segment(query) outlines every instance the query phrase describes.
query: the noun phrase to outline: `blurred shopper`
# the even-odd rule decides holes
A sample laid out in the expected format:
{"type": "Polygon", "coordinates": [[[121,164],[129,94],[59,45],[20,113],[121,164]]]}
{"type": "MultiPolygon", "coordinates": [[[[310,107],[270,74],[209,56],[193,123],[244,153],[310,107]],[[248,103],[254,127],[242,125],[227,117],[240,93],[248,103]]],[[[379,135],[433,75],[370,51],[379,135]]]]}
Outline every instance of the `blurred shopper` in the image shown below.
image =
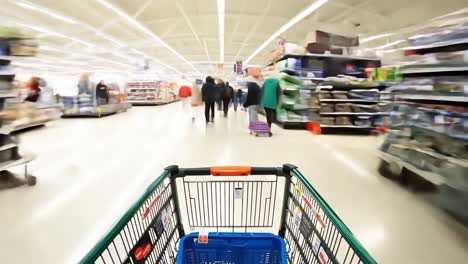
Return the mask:
{"type": "Polygon", "coordinates": [[[267,121],[270,128],[272,123],[275,119],[275,115],[281,93],[278,79],[269,78],[265,80],[262,90],[261,104],[264,108],[267,121]]]}
{"type": "Polygon", "coordinates": [[[261,92],[260,88],[257,83],[253,82],[248,82],[247,85],[248,90],[247,93],[246,100],[243,106],[248,109],[249,117],[250,122],[254,121],[258,121],[258,116],[257,109],[259,105],[260,101],[261,92]]]}
{"type": "Polygon", "coordinates": [[[202,93],[200,87],[197,83],[197,81],[196,80],[193,84],[191,91],[191,100],[192,112],[192,121],[195,121],[195,119],[198,115],[199,111],[199,108],[200,110],[203,103],[202,100],[202,93]]]}
{"type": "Polygon", "coordinates": [[[235,88],[234,92],[233,101],[234,111],[237,111],[237,109],[240,104],[241,107],[243,103],[241,99],[242,99],[242,92],[240,88],[238,87],[237,91],[235,88]]]}
{"type": "Polygon", "coordinates": [[[27,97],[26,96],[25,101],[33,102],[37,102],[40,95],[40,91],[39,82],[40,78],[36,77],[32,77],[29,82],[28,87],[29,89],[27,97]]]}
{"type": "Polygon", "coordinates": [[[202,99],[205,103],[205,119],[207,124],[210,120],[210,116],[211,117],[211,121],[214,122],[215,111],[215,103],[217,99],[219,96],[219,92],[215,84],[214,80],[211,76],[207,76],[205,84],[203,84],[202,89],[202,99]]]}
{"type": "Polygon", "coordinates": [[[40,78],[38,82],[39,84],[40,91],[39,102],[46,105],[50,105],[55,103],[55,99],[53,90],[43,78],[40,78]]]}
{"type": "Polygon", "coordinates": [[[105,85],[103,80],[102,80],[97,84],[96,89],[96,99],[97,105],[103,105],[108,104],[109,100],[109,96],[108,87],[105,85]]]}
{"type": "Polygon", "coordinates": [[[225,117],[227,117],[229,107],[230,103],[234,96],[234,91],[233,87],[230,86],[228,82],[227,81],[222,91],[222,96],[221,94],[223,105],[224,118],[225,117]]]}
{"type": "Polygon", "coordinates": [[[218,111],[222,111],[222,94],[224,90],[225,84],[223,80],[221,79],[217,79],[216,85],[217,91],[217,99],[216,97],[217,109],[218,111]]]}
{"type": "Polygon", "coordinates": [[[93,86],[90,80],[89,81],[89,76],[88,74],[84,74],[82,75],[81,76],[78,85],[78,94],[91,94],[91,90],[93,86]]]}
{"type": "Polygon", "coordinates": [[[183,107],[186,107],[189,101],[189,99],[188,99],[192,94],[191,89],[190,87],[186,85],[182,85],[179,89],[178,96],[181,98],[183,107]]]}

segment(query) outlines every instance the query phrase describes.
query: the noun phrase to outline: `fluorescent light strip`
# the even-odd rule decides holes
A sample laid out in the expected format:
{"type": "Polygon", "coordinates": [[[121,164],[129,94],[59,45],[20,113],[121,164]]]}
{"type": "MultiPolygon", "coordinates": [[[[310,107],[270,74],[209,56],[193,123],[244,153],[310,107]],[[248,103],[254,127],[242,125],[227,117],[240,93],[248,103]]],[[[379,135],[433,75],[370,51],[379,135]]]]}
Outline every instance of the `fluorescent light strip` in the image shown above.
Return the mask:
{"type": "Polygon", "coordinates": [[[364,38],[360,41],[361,44],[364,43],[368,42],[382,38],[391,36],[394,34],[392,33],[384,33],[386,34],[381,34],[368,37],[364,38]]]}
{"type": "Polygon", "coordinates": [[[220,54],[220,63],[224,63],[224,45],[225,19],[225,1],[223,0],[217,0],[218,21],[219,38],[220,54]]]}
{"type": "Polygon", "coordinates": [[[127,67],[131,65],[117,62],[100,57],[86,54],[82,53],[74,53],[67,50],[57,48],[48,46],[39,46],[39,49],[42,50],[46,50],[50,51],[59,52],[67,54],[78,57],[86,58],[91,59],[103,61],[107,63],[110,63],[127,67]]]}
{"type": "Polygon", "coordinates": [[[52,11],[34,4],[29,2],[23,1],[19,1],[15,3],[21,7],[32,10],[40,12],[53,17],[62,21],[72,24],[77,24],[78,22],[68,17],[64,16],[52,11]]]}
{"type": "Polygon", "coordinates": [[[95,45],[91,43],[72,37],[65,35],[61,33],[56,32],[40,27],[23,23],[18,23],[19,26],[31,29],[39,32],[48,34],[72,40],[80,43],[85,45],[89,47],[94,47],[95,45]]]}
{"type": "Polygon", "coordinates": [[[120,47],[124,47],[125,45],[122,43],[111,37],[110,36],[98,31],[97,29],[93,28],[90,26],[96,33],[97,35],[106,39],[112,42],[120,47]]]}
{"type": "Polygon", "coordinates": [[[306,17],[326,3],[329,0],[317,0],[312,4],[308,7],[302,11],[290,20],[277,31],[270,36],[267,40],[248,57],[243,63],[247,64],[262,50],[271,42],[281,35],[281,34],[285,32],[294,25],[306,17]]]}
{"type": "MultiPolygon", "coordinates": [[[[73,21],[75,25],[76,24],[81,24],[93,31],[98,35],[114,43],[120,47],[124,47],[124,44],[109,36],[101,32],[97,29],[91,26],[73,19],[62,16],[52,11],[38,5],[31,3],[23,1],[24,2],[17,2],[17,4],[27,8],[33,9],[50,15],[62,20],[65,19],[69,21],[73,21]],[[51,14],[56,14],[54,15],[51,14]]],[[[34,26],[24,24],[25,26],[33,29],[40,32],[53,35],[57,35],[63,37],[70,38],[70,37],[48,30],[34,26]]],[[[153,58],[156,62],[179,73],[182,73],[177,70],[169,65],[165,64],[158,60],[153,58]]],[[[82,41],[78,39],[72,39],[78,42],[83,43],[88,46],[94,46],[93,44],[82,41]]],[[[111,53],[120,57],[128,58],[127,56],[119,54],[111,53]]],[[[145,54],[141,52],[139,53],[145,55],[143,56],[149,57],[145,54]]],[[[135,49],[132,50],[136,51],[135,49]]]]}
{"type": "Polygon", "coordinates": [[[33,3],[24,1],[19,1],[15,3],[24,8],[25,8],[37,11],[53,17],[62,21],[69,22],[67,23],[74,24],[81,24],[87,27],[93,31],[98,35],[112,42],[120,47],[124,47],[125,45],[113,38],[101,32],[95,28],[86,24],[80,22],[74,19],[59,14],[54,11],[33,3]]]}
{"type": "Polygon", "coordinates": [[[393,49],[389,50],[384,50],[383,53],[391,53],[399,50],[401,49],[393,49]]]}
{"type": "Polygon", "coordinates": [[[374,48],[377,49],[385,49],[385,48],[400,44],[401,43],[407,41],[405,40],[398,40],[393,42],[374,48]]]}
{"type": "Polygon", "coordinates": [[[190,65],[193,69],[201,74],[195,67],[192,63],[191,63],[175,50],[161,39],[155,34],[150,30],[144,26],[139,22],[125,13],[125,12],[118,8],[114,6],[108,2],[104,0],[95,0],[104,6],[111,10],[120,16],[126,19],[129,23],[133,25],[151,37],[156,41],[168,49],[173,53],[180,59],[190,65]]]}

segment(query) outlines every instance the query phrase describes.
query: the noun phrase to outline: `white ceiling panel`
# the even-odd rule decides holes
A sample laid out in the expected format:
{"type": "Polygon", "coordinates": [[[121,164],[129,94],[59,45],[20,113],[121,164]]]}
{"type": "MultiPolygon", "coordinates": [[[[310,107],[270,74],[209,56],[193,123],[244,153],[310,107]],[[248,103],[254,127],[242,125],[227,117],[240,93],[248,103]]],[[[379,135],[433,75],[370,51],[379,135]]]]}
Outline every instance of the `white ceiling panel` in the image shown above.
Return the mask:
{"type": "MultiPolygon", "coordinates": [[[[99,56],[130,64],[125,57],[142,57],[141,51],[150,58],[156,59],[182,72],[195,72],[192,65],[203,74],[213,70],[213,64],[220,61],[220,46],[218,26],[217,0],[29,0],[1,0],[0,16],[7,25],[16,24],[39,39],[41,45],[56,47],[74,52],[74,59],[78,54],[99,56]],[[103,5],[100,1],[106,1],[126,14],[138,25],[103,5]],[[44,9],[77,22],[73,24],[59,19],[44,11],[44,9]],[[25,3],[40,7],[42,11],[32,8],[24,8],[25,3]],[[86,43],[92,43],[92,48],[87,47],[86,43]],[[161,39],[164,43],[159,43],[155,37],[161,39]],[[24,28],[32,25],[37,28],[24,28]]],[[[408,27],[415,29],[417,25],[422,25],[433,18],[468,7],[468,0],[426,0],[412,1],[400,0],[386,1],[364,0],[330,0],[321,7],[281,35],[289,41],[302,44],[308,32],[318,29],[340,34],[357,35],[365,37],[391,32],[396,34],[390,37],[379,39],[363,44],[368,47],[376,47],[407,36],[411,30],[403,30],[408,27]]],[[[246,59],[275,32],[296,15],[314,2],[314,0],[225,0],[225,21],[224,54],[226,63],[246,59]]],[[[251,64],[265,64],[269,58],[269,54],[276,44],[274,40],[252,59],[251,64]]],[[[64,56],[59,52],[49,51],[42,51],[40,56],[64,56]]],[[[232,64],[224,67],[230,69],[232,64]]]]}

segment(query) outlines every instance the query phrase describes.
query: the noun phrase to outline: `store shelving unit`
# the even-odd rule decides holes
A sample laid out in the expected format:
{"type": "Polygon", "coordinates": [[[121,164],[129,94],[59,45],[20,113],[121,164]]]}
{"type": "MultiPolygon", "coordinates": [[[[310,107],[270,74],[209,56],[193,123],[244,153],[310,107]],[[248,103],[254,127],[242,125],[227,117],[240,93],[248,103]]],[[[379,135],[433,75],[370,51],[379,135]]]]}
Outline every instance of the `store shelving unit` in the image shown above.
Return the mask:
{"type": "MultiPolygon", "coordinates": [[[[288,96],[282,103],[282,107],[291,113],[286,120],[279,118],[278,121],[284,128],[305,128],[306,124],[311,121],[319,121],[323,117],[334,118],[335,115],[341,119],[346,118],[351,120],[368,118],[374,120],[378,117],[387,114],[377,110],[372,113],[360,111],[362,115],[351,110],[347,111],[322,111],[320,108],[325,104],[337,105],[342,104],[354,104],[377,105],[379,102],[379,97],[362,99],[358,98],[319,98],[319,94],[326,89],[330,91],[347,91],[376,89],[381,90],[386,86],[380,85],[373,87],[364,86],[360,83],[356,84],[350,83],[339,83],[332,81],[327,81],[328,77],[336,76],[341,74],[350,75],[356,77],[365,77],[365,68],[371,66],[380,66],[380,61],[377,59],[352,56],[329,54],[309,54],[304,55],[286,54],[269,65],[276,64],[276,69],[308,84],[307,89],[300,85],[296,88],[299,92],[296,97],[288,96]],[[307,107],[310,111],[306,113],[300,111],[300,105],[307,107]],[[319,113],[319,110],[325,114],[319,113]]],[[[322,132],[345,132],[358,133],[361,131],[369,131],[374,128],[373,124],[360,125],[356,125],[352,122],[344,124],[336,124],[328,122],[322,126],[322,132]]],[[[287,91],[294,88],[283,89],[283,95],[289,96],[294,91],[287,91]]],[[[280,109],[277,116],[285,116],[284,111],[280,109]]]]}
{"type": "Polygon", "coordinates": [[[383,116],[388,116],[390,112],[383,112],[379,106],[380,100],[380,91],[384,87],[379,85],[375,86],[367,87],[355,85],[334,85],[325,81],[322,84],[326,89],[321,88],[316,91],[320,104],[321,108],[319,113],[322,133],[340,133],[365,134],[369,133],[376,128],[377,124],[383,116]],[[359,97],[359,99],[353,98],[354,97],[359,97]]]}
{"type": "Polygon", "coordinates": [[[171,90],[168,86],[166,82],[160,81],[134,81],[127,83],[127,102],[133,105],[157,105],[170,103],[175,101],[175,97],[171,90]]]}
{"type": "Polygon", "coordinates": [[[66,112],[66,109],[62,116],[63,118],[84,117],[97,117],[95,118],[103,117],[115,114],[124,112],[131,108],[132,105],[128,103],[120,103],[118,104],[109,104],[97,106],[95,106],[91,108],[87,107],[86,109],[81,111],[79,110],[76,112],[66,112]]]}
{"type": "Polygon", "coordinates": [[[3,133],[13,133],[34,128],[41,127],[47,124],[48,122],[59,119],[62,115],[62,105],[58,104],[48,105],[41,105],[36,103],[22,102],[12,99],[7,99],[5,110],[10,111],[15,110],[20,117],[15,120],[5,120],[4,124],[0,129],[3,133]],[[26,109],[24,104],[28,104],[26,109]],[[22,108],[18,108],[18,106],[22,105],[22,108]],[[28,113],[20,113],[28,111],[28,113]]]}
{"type": "MultiPolygon", "coordinates": [[[[21,155],[19,152],[19,147],[16,138],[9,134],[11,129],[3,127],[4,120],[3,117],[0,121],[0,190],[3,189],[12,188],[26,184],[29,185],[34,185],[36,182],[36,177],[29,175],[27,169],[28,163],[34,159],[34,155],[21,155]],[[19,178],[8,170],[12,168],[20,166],[24,165],[24,179],[19,178]]],[[[12,82],[15,76],[8,72],[5,74],[0,70],[2,81],[10,83],[9,87],[3,86],[0,95],[0,111],[4,111],[5,103],[8,98],[13,98],[17,95],[14,92],[12,82]]],[[[9,58],[4,57],[0,59],[0,65],[5,68],[8,68],[11,62],[9,58]]],[[[10,39],[0,38],[0,41],[4,42],[8,42],[10,39]]]]}
{"type": "MultiPolygon", "coordinates": [[[[466,58],[468,39],[455,39],[445,40],[413,46],[406,48],[414,53],[432,58],[441,58],[438,62],[428,64],[424,62],[401,65],[400,72],[404,78],[402,83],[392,89],[394,102],[392,117],[393,131],[386,138],[380,149],[381,164],[379,170],[384,175],[389,175],[404,181],[409,177],[407,172],[411,172],[411,176],[416,176],[437,187],[437,201],[440,206],[461,218],[468,220],[466,208],[468,204],[468,139],[468,94],[466,89],[468,72],[468,62],[466,58]],[[441,57],[437,54],[441,52],[445,52],[441,57]],[[425,85],[419,85],[421,79],[425,85]]],[[[441,39],[436,35],[431,35],[435,39],[441,39]]]]}

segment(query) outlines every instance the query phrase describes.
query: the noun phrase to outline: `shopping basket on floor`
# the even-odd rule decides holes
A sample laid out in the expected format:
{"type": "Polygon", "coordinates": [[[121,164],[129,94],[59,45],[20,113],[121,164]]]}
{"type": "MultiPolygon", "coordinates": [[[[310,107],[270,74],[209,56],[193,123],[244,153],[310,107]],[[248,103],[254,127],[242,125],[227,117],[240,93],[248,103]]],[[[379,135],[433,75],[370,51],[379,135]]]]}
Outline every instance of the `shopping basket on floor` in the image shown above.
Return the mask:
{"type": "Polygon", "coordinates": [[[114,225],[79,263],[114,263],[137,264],[143,263],[166,264],[256,264],[365,263],[376,263],[346,226],[294,165],[284,165],[280,167],[235,167],[181,168],[174,166],[167,167],[164,171],[146,190],[143,194],[114,225]]]}

